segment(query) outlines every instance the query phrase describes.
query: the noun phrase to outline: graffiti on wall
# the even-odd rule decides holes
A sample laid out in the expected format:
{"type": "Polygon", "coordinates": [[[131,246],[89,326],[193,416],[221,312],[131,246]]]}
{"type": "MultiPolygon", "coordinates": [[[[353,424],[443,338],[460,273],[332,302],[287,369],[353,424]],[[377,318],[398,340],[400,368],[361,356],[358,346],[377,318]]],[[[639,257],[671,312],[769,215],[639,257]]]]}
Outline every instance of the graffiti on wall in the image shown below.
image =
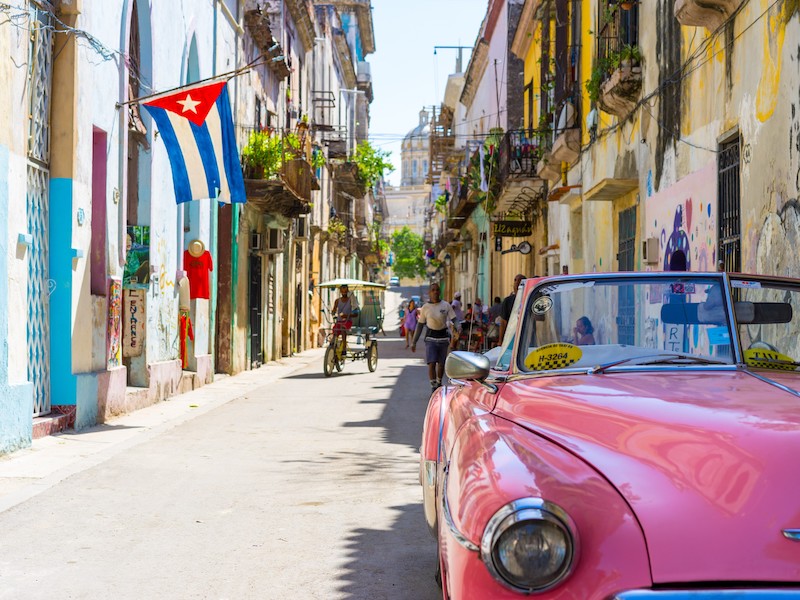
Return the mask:
{"type": "Polygon", "coordinates": [[[717,229],[716,216],[717,189],[716,164],[711,162],[708,166],[685,177],[670,187],[647,198],[647,237],[655,237],[659,239],[659,264],[663,270],[668,270],[678,251],[682,252],[686,258],[686,270],[703,271],[714,271],[716,262],[717,229]]]}
{"type": "Polygon", "coordinates": [[[158,282],[152,287],[153,295],[153,306],[156,311],[151,321],[156,331],[158,347],[158,360],[167,360],[177,358],[179,354],[179,330],[177,326],[178,317],[175,303],[176,295],[175,282],[171,278],[166,266],[174,264],[174,260],[167,242],[167,231],[163,229],[158,232],[158,240],[154,248],[155,259],[158,263],[157,276],[158,282]]]}
{"type": "Polygon", "coordinates": [[[760,228],[754,228],[758,233],[758,239],[754,240],[755,254],[755,264],[749,261],[746,264],[753,272],[795,277],[800,273],[800,254],[796,251],[800,244],[800,203],[797,199],[786,202],[777,213],[769,213],[765,218],[760,228]]]}
{"type": "Polygon", "coordinates": [[[121,364],[122,330],[122,280],[111,278],[109,282],[108,307],[107,344],[107,364],[108,368],[119,367],[121,364]]]}

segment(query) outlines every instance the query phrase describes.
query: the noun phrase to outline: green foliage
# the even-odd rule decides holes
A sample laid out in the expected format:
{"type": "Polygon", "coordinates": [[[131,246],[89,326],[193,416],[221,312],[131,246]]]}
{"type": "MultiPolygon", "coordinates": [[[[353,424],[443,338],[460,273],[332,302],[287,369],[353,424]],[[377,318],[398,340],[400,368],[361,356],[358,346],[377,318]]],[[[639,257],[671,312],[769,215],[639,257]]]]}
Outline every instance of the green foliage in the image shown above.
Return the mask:
{"type": "Polygon", "coordinates": [[[618,53],[613,53],[617,56],[614,58],[607,56],[599,58],[596,61],[589,80],[586,81],[586,89],[591,101],[596,103],[599,98],[601,86],[608,77],[610,73],[619,66],[619,57],[618,53]]]}
{"type": "Polygon", "coordinates": [[[328,225],[327,230],[330,235],[339,239],[339,240],[343,239],[347,232],[347,228],[345,224],[338,218],[335,217],[330,219],[328,225]]]}
{"type": "Polygon", "coordinates": [[[391,240],[391,246],[394,257],[393,271],[395,275],[402,278],[407,277],[411,278],[425,275],[425,261],[423,257],[423,238],[409,229],[407,225],[400,230],[393,233],[391,240]]]}
{"type": "Polygon", "coordinates": [[[312,153],[312,157],[311,164],[312,168],[316,170],[326,165],[326,158],[322,150],[316,147],[312,153]]]}
{"type": "Polygon", "coordinates": [[[293,132],[282,136],[278,134],[271,134],[267,131],[253,131],[249,137],[248,144],[242,149],[242,161],[246,177],[257,179],[273,179],[277,177],[283,165],[284,160],[288,160],[300,156],[300,140],[293,132]]]}
{"type": "Polygon", "coordinates": [[[586,81],[586,90],[592,102],[596,102],[599,98],[601,86],[611,73],[620,68],[623,62],[627,62],[633,64],[640,64],[642,60],[642,54],[640,48],[635,45],[624,45],[619,51],[610,51],[607,55],[597,59],[593,68],[590,79],[586,81]]]}
{"type": "Polygon", "coordinates": [[[443,193],[438,196],[435,202],[435,208],[438,213],[443,215],[447,213],[447,203],[448,199],[447,195],[443,193]]]}
{"type": "Polygon", "coordinates": [[[636,45],[625,44],[622,48],[619,53],[621,63],[622,61],[628,61],[634,64],[640,64],[642,60],[642,56],[640,48],[636,45]]]}
{"type": "Polygon", "coordinates": [[[364,140],[357,146],[353,159],[358,169],[358,176],[360,180],[365,186],[370,187],[376,183],[384,174],[385,171],[392,172],[395,168],[387,159],[391,152],[373,148],[369,142],[364,140]]]}

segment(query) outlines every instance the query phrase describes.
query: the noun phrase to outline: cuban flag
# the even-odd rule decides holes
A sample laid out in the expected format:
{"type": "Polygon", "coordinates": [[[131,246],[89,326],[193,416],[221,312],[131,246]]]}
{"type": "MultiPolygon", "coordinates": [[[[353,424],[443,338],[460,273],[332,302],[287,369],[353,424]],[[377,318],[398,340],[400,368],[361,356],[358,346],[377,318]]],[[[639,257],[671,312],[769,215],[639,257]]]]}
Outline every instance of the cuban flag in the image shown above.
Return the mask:
{"type": "Polygon", "coordinates": [[[159,96],[142,103],[152,117],[165,144],[171,166],[176,199],[178,203],[209,198],[228,203],[244,203],[246,198],[226,81],[184,87],[179,91],[159,96]]]}

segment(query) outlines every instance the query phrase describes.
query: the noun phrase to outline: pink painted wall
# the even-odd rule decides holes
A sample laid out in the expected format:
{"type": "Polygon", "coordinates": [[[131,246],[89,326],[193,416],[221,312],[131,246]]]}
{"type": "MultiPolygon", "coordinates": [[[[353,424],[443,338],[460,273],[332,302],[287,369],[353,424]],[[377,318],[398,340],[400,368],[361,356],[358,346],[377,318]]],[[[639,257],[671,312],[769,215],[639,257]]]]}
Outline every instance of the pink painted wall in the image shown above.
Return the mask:
{"type": "Polygon", "coordinates": [[[649,270],[669,270],[669,258],[675,250],[680,249],[686,253],[688,271],[716,271],[717,233],[717,179],[716,162],[711,162],[705,167],[685,177],[668,188],[645,198],[645,236],[659,238],[659,261],[657,265],[651,265],[649,270]]]}

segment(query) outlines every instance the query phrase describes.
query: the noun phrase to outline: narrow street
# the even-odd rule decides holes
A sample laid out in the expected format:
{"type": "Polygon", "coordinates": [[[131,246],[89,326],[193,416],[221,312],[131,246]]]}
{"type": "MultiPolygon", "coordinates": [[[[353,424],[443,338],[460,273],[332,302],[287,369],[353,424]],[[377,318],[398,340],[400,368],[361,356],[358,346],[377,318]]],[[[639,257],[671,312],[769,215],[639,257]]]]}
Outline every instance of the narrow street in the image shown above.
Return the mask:
{"type": "MultiPolygon", "coordinates": [[[[428,392],[427,376],[419,354],[412,356],[394,330],[379,336],[380,358],[376,372],[370,374],[364,361],[347,363],[342,373],[325,379],[320,349],[223,380],[79,434],[69,433],[37,441],[31,449],[0,460],[0,598],[20,600],[43,598],[246,598],[433,599],[441,596],[434,580],[435,546],[425,527],[418,481],[418,449],[428,392]]],[[[396,327],[399,293],[387,291],[387,330],[396,327]]]]}

